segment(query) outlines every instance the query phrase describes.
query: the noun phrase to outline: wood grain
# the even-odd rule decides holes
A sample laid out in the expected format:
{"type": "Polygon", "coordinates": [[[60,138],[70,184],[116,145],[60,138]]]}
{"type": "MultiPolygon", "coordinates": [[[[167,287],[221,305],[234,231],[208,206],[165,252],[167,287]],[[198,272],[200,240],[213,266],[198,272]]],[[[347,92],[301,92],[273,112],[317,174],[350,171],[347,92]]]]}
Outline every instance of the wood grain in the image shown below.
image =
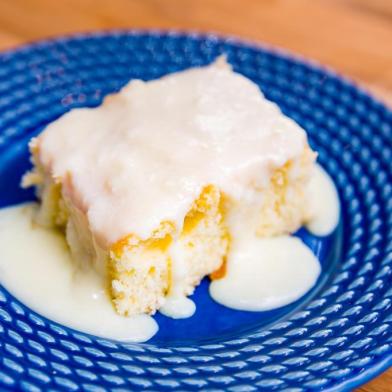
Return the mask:
{"type": "MultiPolygon", "coordinates": [[[[279,46],[314,59],[347,75],[366,88],[382,100],[392,105],[392,0],[127,0],[0,0],[0,50],[33,40],[54,35],[98,29],[119,28],[167,28],[192,29],[230,34],[279,46]]],[[[392,370],[357,390],[364,392],[392,392],[392,370]]]]}

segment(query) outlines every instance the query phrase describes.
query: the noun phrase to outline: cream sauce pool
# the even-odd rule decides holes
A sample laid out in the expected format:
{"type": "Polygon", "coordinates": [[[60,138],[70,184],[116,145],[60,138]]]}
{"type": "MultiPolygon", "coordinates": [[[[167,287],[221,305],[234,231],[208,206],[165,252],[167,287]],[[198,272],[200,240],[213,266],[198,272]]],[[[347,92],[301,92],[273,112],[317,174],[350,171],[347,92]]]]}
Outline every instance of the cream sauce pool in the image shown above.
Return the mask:
{"type": "MultiPolygon", "coordinates": [[[[270,238],[260,238],[254,235],[253,229],[249,231],[249,227],[246,223],[234,228],[235,234],[232,238],[232,245],[227,262],[227,269],[225,277],[212,282],[210,286],[210,295],[217,302],[228,307],[240,310],[255,311],[269,310],[286,305],[298,299],[313,287],[321,271],[320,263],[312,252],[300,239],[293,236],[281,236],[270,238]]],[[[339,219],[339,201],[337,191],[331,178],[320,165],[316,165],[310,184],[309,201],[309,207],[312,212],[312,217],[307,223],[308,230],[314,235],[328,235],[335,229],[339,219]]]]}
{"type": "Polygon", "coordinates": [[[117,315],[114,310],[104,289],[104,284],[98,274],[91,269],[87,271],[76,271],[64,238],[61,234],[54,231],[45,229],[32,223],[34,211],[37,206],[34,202],[0,210],[0,276],[1,284],[17,298],[33,310],[50,319],[75,329],[98,336],[119,340],[136,342],[145,341],[152,337],[158,330],[157,324],[153,318],[147,315],[136,316],[128,318],[117,315]]]}

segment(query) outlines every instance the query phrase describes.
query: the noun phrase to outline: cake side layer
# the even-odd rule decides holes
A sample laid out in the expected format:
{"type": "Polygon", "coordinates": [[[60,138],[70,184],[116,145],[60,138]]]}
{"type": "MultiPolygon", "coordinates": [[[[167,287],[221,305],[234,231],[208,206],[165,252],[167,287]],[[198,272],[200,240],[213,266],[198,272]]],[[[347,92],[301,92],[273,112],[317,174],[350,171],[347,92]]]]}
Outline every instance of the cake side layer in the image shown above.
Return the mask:
{"type": "Polygon", "coordinates": [[[124,315],[136,313],[153,313],[163,305],[167,296],[179,296],[190,295],[203,277],[211,273],[220,267],[227,253],[229,244],[227,229],[225,226],[221,209],[221,194],[217,188],[211,185],[204,188],[201,194],[193,204],[186,216],[182,231],[176,233],[173,223],[164,221],[148,240],[143,240],[132,235],[127,237],[115,244],[112,248],[109,264],[111,284],[111,294],[117,312],[124,315]]]}

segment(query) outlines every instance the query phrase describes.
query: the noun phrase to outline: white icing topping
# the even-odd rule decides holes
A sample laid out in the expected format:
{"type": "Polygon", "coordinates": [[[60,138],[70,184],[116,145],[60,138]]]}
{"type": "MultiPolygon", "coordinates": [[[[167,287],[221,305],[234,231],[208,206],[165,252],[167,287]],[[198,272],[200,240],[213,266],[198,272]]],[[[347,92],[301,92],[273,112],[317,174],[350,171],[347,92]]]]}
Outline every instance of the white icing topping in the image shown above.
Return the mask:
{"type": "Polygon", "coordinates": [[[46,317],[75,329],[81,330],[88,333],[117,340],[141,342],[149,339],[157,332],[158,327],[154,319],[147,315],[141,315],[130,317],[124,317],[116,314],[104,289],[104,283],[100,275],[90,268],[83,270],[76,270],[63,235],[53,230],[48,230],[32,223],[32,218],[37,206],[33,203],[0,210],[0,270],[1,284],[26,305],[46,317]]]}
{"type": "Polygon", "coordinates": [[[64,191],[78,207],[87,213],[90,226],[100,244],[108,245],[133,232],[146,239],[162,220],[173,220],[180,231],[184,216],[204,185],[212,183],[219,186],[225,193],[236,199],[253,198],[260,200],[259,189],[267,184],[272,170],[302,153],[306,140],[305,132],[293,121],[282,115],[277,106],[265,99],[257,86],[248,79],[235,72],[222,59],[209,66],[187,70],[148,83],[138,80],[132,81],[117,95],[109,97],[101,107],[93,109],[75,109],[50,125],[38,138],[40,160],[51,169],[53,175],[64,179],[64,191]]]}

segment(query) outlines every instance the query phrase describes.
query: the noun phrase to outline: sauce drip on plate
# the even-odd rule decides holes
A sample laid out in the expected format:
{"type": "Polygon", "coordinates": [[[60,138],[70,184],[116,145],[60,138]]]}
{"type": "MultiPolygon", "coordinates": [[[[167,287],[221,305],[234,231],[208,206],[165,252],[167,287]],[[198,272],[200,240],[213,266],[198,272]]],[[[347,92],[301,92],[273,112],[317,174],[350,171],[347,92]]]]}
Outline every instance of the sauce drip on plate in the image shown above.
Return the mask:
{"type": "MultiPolygon", "coordinates": [[[[32,217],[37,206],[34,202],[19,206],[2,209],[0,213],[0,271],[1,283],[15,296],[37,312],[55,321],[76,329],[99,336],[125,341],[141,342],[150,339],[158,330],[157,324],[153,318],[147,315],[123,317],[116,314],[104,289],[105,283],[93,269],[86,271],[76,270],[63,237],[60,233],[45,229],[32,223],[32,217]]],[[[228,260],[226,277],[210,283],[210,294],[214,300],[230,308],[252,311],[267,310],[286,305],[298,299],[308,291],[316,282],[321,270],[318,260],[300,239],[292,236],[282,236],[271,238],[257,238],[247,222],[231,222],[232,229],[236,234],[228,260]]],[[[320,166],[316,166],[316,171],[310,185],[311,191],[310,207],[314,212],[307,225],[308,229],[316,235],[326,235],[333,231],[339,220],[339,202],[336,189],[328,175],[320,166]]],[[[191,317],[195,310],[195,304],[189,299],[174,296],[168,299],[161,311],[165,315],[175,318],[191,317]]]]}

